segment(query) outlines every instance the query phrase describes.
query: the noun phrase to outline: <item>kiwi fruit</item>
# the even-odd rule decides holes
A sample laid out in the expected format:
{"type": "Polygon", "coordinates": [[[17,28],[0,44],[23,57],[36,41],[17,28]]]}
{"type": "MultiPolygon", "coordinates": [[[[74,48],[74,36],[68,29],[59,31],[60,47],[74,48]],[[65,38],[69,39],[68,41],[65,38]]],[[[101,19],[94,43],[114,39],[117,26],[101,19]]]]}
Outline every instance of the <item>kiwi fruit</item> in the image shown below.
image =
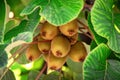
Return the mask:
{"type": "Polygon", "coordinates": [[[72,36],[76,34],[78,30],[78,27],[77,20],[74,20],[66,24],[59,27],[59,28],[61,32],[62,33],[67,36],[72,36]]]}
{"type": "Polygon", "coordinates": [[[46,41],[40,36],[38,36],[38,47],[40,51],[44,54],[45,52],[45,54],[49,52],[50,50],[51,45],[51,41],[46,41]],[[45,41],[45,42],[44,43],[44,41],[45,41]]]}
{"type": "Polygon", "coordinates": [[[45,22],[41,28],[40,30],[40,34],[43,39],[48,40],[52,40],[58,33],[59,32],[58,27],[55,26],[47,22],[45,22]]]}
{"type": "Polygon", "coordinates": [[[63,57],[67,55],[69,53],[70,49],[70,44],[69,40],[65,37],[61,35],[57,36],[51,41],[51,50],[54,56],[59,57],[63,57]]]}
{"type": "Polygon", "coordinates": [[[75,35],[68,37],[69,41],[70,41],[71,45],[73,45],[77,42],[78,38],[78,33],[75,34],[75,35]]]}
{"type": "Polygon", "coordinates": [[[87,53],[86,49],[84,45],[81,41],[76,42],[72,47],[71,45],[71,49],[69,53],[69,57],[72,58],[70,59],[76,62],[80,62],[84,61],[84,60],[87,55],[87,53]]]}
{"type": "Polygon", "coordinates": [[[26,51],[26,58],[31,61],[32,61],[40,57],[42,53],[40,51],[38,48],[37,44],[33,44],[29,45],[29,46],[26,51]]]}
{"type": "Polygon", "coordinates": [[[47,62],[48,68],[48,69],[57,70],[61,68],[64,64],[66,62],[67,56],[60,58],[56,57],[51,53],[47,54],[43,54],[44,56],[45,61],[47,62]]]}

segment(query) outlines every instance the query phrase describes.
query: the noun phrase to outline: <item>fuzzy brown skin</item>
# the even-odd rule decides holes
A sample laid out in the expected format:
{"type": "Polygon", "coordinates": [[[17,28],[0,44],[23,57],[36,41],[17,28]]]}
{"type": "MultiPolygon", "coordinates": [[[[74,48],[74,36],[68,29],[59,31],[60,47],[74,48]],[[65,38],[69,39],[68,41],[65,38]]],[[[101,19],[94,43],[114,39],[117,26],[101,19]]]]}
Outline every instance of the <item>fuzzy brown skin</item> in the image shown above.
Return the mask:
{"type": "Polygon", "coordinates": [[[77,20],[74,20],[66,24],[59,27],[60,30],[62,34],[66,35],[67,36],[71,36],[75,35],[78,31],[78,27],[77,20]]]}
{"type": "Polygon", "coordinates": [[[70,44],[69,40],[65,37],[60,35],[60,36],[55,37],[52,41],[51,44],[51,50],[54,56],[59,57],[63,57],[67,55],[69,53],[70,49],[70,44]]]}
{"type": "Polygon", "coordinates": [[[56,70],[60,69],[64,64],[66,62],[67,56],[60,58],[56,57],[51,53],[47,54],[43,54],[43,57],[47,63],[49,69],[56,70]]]}
{"type": "Polygon", "coordinates": [[[76,62],[80,62],[84,61],[85,57],[87,56],[87,52],[85,47],[83,43],[79,41],[78,42],[74,44],[71,48],[70,53],[69,51],[69,56],[72,60],[76,62]]]}
{"type": "Polygon", "coordinates": [[[58,35],[59,32],[58,27],[55,26],[47,22],[45,22],[41,28],[40,30],[40,34],[43,39],[47,40],[51,40],[57,35],[58,35]]]}
{"type": "Polygon", "coordinates": [[[26,57],[28,60],[33,61],[41,56],[41,54],[42,54],[38,48],[37,44],[31,44],[28,48],[26,52],[26,57]]]}

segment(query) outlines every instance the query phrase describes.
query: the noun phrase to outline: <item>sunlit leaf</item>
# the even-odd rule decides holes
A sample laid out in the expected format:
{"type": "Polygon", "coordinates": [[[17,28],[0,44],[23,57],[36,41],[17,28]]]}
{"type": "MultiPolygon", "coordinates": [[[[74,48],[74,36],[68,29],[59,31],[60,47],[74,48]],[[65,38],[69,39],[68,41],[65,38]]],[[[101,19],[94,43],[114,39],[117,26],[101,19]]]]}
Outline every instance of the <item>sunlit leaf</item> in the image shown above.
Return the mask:
{"type": "Polygon", "coordinates": [[[108,39],[108,45],[111,49],[117,53],[120,53],[120,34],[119,29],[120,31],[120,26],[118,25],[120,22],[119,22],[120,20],[117,20],[120,18],[120,16],[116,17],[119,18],[116,20],[114,20],[115,18],[113,11],[113,0],[96,0],[91,12],[91,20],[94,27],[94,29],[98,35],[99,35],[107,39],[108,39]]]}

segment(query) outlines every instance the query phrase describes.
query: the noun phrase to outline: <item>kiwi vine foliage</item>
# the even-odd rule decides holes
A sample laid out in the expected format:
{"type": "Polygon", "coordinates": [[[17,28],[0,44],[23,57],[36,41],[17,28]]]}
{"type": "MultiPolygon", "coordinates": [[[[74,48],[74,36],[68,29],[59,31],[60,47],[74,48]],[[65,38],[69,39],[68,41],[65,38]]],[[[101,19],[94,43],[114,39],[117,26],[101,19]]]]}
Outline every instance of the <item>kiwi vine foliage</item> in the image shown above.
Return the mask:
{"type": "MultiPolygon", "coordinates": [[[[66,63],[68,64],[69,69],[63,70],[68,77],[69,75],[69,80],[70,80],[72,74],[72,76],[73,80],[119,80],[120,78],[120,7],[119,5],[120,1],[118,0],[65,0],[19,0],[13,1],[15,0],[0,0],[0,76],[2,75],[6,67],[9,63],[8,54],[17,50],[16,45],[31,42],[32,42],[33,38],[39,33],[38,27],[40,20],[45,19],[50,23],[56,26],[60,26],[65,24],[77,18],[80,20],[84,19],[87,23],[88,28],[91,32],[93,36],[93,38],[90,44],[89,45],[91,49],[83,63],[76,63],[68,59],[66,63]],[[8,17],[9,13],[7,13],[11,10],[14,14],[14,18],[13,19],[9,19],[8,17]],[[86,20],[85,17],[87,16],[83,15],[81,18],[81,14],[85,14],[84,9],[86,6],[90,5],[87,9],[87,13],[88,15],[86,20]],[[15,44],[15,45],[11,46],[11,52],[6,50],[6,47],[16,42],[18,41],[20,42],[15,44]],[[94,3],[92,2],[90,1],[94,1],[94,3]],[[70,74],[66,74],[69,73],[70,71],[70,74]]],[[[47,75],[42,74],[41,79],[42,80],[42,76],[46,76],[45,80],[51,80],[58,79],[59,75],[59,73],[58,72],[54,72],[47,75]]],[[[30,71],[30,73],[21,75],[26,77],[22,78],[24,79],[34,80],[36,78],[33,78],[40,72],[36,71],[30,71]],[[31,75],[35,76],[31,78],[31,75]]],[[[15,75],[14,75],[10,73],[14,73],[10,70],[14,67],[11,68],[10,67],[8,72],[2,80],[15,80],[15,75]],[[12,76],[9,78],[5,77],[7,76],[12,76]]],[[[27,70],[21,66],[23,64],[19,64],[15,63],[17,67],[18,65],[22,70],[27,71],[27,70]]],[[[41,65],[41,70],[44,62],[42,59],[41,61],[39,61],[41,65]]],[[[22,63],[23,62],[28,62],[24,59],[20,59],[22,63]]],[[[39,68],[35,65],[38,63],[33,63],[36,68],[38,69],[39,68]]],[[[64,78],[63,78],[60,80],[68,80],[64,78]]]]}

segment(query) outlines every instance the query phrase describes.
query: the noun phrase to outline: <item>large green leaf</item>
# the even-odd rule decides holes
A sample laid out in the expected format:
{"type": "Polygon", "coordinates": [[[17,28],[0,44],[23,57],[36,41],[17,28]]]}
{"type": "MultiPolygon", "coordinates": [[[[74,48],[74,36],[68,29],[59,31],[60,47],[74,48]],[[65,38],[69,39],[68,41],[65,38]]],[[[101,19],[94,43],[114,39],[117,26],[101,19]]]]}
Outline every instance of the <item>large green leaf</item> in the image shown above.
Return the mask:
{"type": "MultiPolygon", "coordinates": [[[[92,50],[88,56],[86,58],[83,66],[84,68],[83,72],[84,78],[84,80],[114,80],[112,79],[118,80],[120,79],[114,79],[116,78],[116,76],[112,76],[113,77],[111,79],[107,79],[112,75],[117,74],[119,73],[112,73],[109,71],[113,68],[109,63],[107,59],[107,58],[110,54],[111,52],[109,48],[104,44],[100,44],[99,46],[92,50]]],[[[118,67],[117,65],[116,67],[118,67]]]]}
{"type": "Polygon", "coordinates": [[[3,67],[5,67],[7,63],[8,57],[5,51],[5,49],[6,45],[0,45],[0,68],[3,67]]]}
{"type": "Polygon", "coordinates": [[[96,33],[93,26],[91,22],[91,16],[89,14],[88,19],[88,25],[90,26],[88,26],[93,34],[94,36],[95,41],[97,44],[106,43],[107,41],[107,40],[96,33]]]}
{"type": "Polygon", "coordinates": [[[4,35],[5,27],[5,23],[6,13],[6,9],[5,0],[0,0],[0,43],[3,43],[4,35]]]}
{"type": "Polygon", "coordinates": [[[49,0],[31,0],[31,2],[27,5],[26,9],[25,7],[24,9],[21,13],[20,15],[23,16],[24,15],[28,15],[32,13],[35,9],[39,7],[43,8],[43,6],[47,5],[47,4],[49,0]]]}
{"type": "Polygon", "coordinates": [[[49,1],[48,6],[47,4],[43,10],[42,8],[40,15],[43,17],[49,22],[53,24],[58,26],[61,25],[65,24],[70,21],[71,21],[76,18],[77,18],[79,14],[83,7],[83,0],[50,0],[50,3],[49,1]]]}
{"type": "MultiPolygon", "coordinates": [[[[114,19],[115,15],[114,15],[113,11],[112,7],[113,9],[113,0],[96,0],[91,12],[91,20],[95,30],[99,35],[108,39],[108,46],[114,51],[118,53],[120,53],[120,31],[119,33],[120,29],[120,27],[117,25],[118,21],[117,23],[114,19]]],[[[116,17],[119,19],[120,17],[116,17]]],[[[120,21],[119,23],[120,24],[120,21]]]]}
{"type": "Polygon", "coordinates": [[[28,21],[26,20],[21,21],[21,24],[20,22],[19,26],[16,27],[9,31],[5,34],[5,41],[10,40],[14,37],[14,41],[19,40],[23,40],[27,42],[31,42],[32,41],[34,32],[37,27],[39,23],[40,18],[39,13],[39,9],[37,8],[33,13],[29,15],[29,17],[28,21]]]}
{"type": "Polygon", "coordinates": [[[83,7],[83,0],[35,0],[31,2],[21,13],[21,15],[27,15],[31,13],[35,8],[40,7],[41,9],[40,15],[44,18],[49,22],[55,25],[62,25],[67,23],[67,22],[71,21],[76,18],[77,18],[79,14],[83,7]]]}

